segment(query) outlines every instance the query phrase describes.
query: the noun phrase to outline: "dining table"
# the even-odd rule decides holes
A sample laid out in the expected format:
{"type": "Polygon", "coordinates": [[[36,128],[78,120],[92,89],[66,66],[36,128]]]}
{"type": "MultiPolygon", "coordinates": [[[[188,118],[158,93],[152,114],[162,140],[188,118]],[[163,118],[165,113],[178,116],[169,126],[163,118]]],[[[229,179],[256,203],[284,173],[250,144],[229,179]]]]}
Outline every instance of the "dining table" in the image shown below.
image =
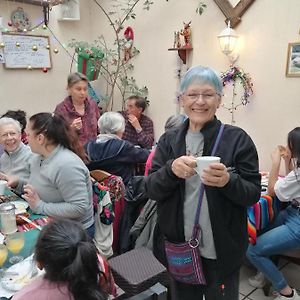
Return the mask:
{"type": "MultiPolygon", "coordinates": [[[[25,221],[22,225],[17,225],[18,231],[23,231],[24,239],[24,246],[21,251],[16,255],[21,256],[25,259],[32,255],[34,252],[35,245],[42,227],[40,222],[36,224],[38,224],[39,229],[33,225],[25,221]]],[[[4,196],[7,196],[8,201],[18,202],[25,203],[25,200],[20,197],[7,188],[4,193],[4,196]]],[[[31,221],[43,220],[43,224],[47,224],[48,217],[41,215],[33,213],[28,206],[27,211],[29,214],[28,219],[31,221]]],[[[0,283],[0,299],[2,300],[6,299],[10,299],[14,293],[12,291],[6,290],[0,283]]],[[[6,261],[2,267],[3,271],[9,270],[12,265],[9,260],[14,254],[9,251],[6,261]]],[[[0,278],[2,284],[2,278],[0,278]]],[[[13,270],[16,271],[16,269],[13,270]]]]}

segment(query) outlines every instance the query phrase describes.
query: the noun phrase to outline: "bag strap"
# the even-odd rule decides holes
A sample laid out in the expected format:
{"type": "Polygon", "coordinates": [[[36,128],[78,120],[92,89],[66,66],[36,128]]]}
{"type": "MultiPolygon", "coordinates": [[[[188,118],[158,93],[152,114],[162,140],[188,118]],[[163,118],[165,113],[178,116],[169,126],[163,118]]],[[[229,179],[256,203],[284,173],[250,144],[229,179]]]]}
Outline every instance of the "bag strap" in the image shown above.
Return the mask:
{"type": "MultiPolygon", "coordinates": [[[[200,216],[201,206],[204,194],[205,188],[203,183],[201,182],[199,197],[199,200],[196,213],[193,230],[193,233],[191,239],[192,240],[196,239],[198,236],[200,228],[199,222],[200,216]]],[[[219,129],[219,130],[211,155],[214,156],[215,154],[220,141],[224,130],[224,124],[222,123],[219,129]]]]}

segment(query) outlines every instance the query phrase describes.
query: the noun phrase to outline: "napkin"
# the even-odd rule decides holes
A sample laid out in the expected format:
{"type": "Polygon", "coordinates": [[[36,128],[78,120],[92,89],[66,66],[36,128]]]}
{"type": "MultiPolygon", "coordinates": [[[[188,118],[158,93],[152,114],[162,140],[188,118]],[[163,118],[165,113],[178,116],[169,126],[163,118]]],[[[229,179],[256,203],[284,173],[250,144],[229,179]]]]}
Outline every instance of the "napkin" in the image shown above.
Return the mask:
{"type": "Polygon", "coordinates": [[[7,269],[7,272],[11,272],[18,273],[17,275],[5,275],[1,278],[0,293],[0,297],[4,297],[9,298],[15,294],[17,290],[19,290],[23,287],[30,283],[35,279],[45,273],[39,269],[35,276],[31,278],[31,274],[35,273],[35,269],[32,269],[37,267],[33,263],[33,254],[22,261],[14,265],[7,269]]]}

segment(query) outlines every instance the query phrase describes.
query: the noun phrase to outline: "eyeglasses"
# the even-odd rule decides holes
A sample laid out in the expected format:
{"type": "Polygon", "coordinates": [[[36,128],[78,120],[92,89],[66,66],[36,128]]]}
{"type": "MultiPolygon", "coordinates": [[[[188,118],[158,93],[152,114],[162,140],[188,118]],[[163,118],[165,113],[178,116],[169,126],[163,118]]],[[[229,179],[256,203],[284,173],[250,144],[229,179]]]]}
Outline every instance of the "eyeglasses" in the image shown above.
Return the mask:
{"type": "Polygon", "coordinates": [[[10,137],[14,138],[19,134],[16,132],[8,132],[3,134],[2,133],[1,138],[9,138],[10,137]]]}
{"type": "Polygon", "coordinates": [[[201,96],[204,101],[209,101],[214,99],[216,95],[219,95],[216,93],[211,92],[209,93],[205,93],[203,94],[199,93],[185,94],[188,99],[192,101],[197,101],[200,97],[201,96]]]}

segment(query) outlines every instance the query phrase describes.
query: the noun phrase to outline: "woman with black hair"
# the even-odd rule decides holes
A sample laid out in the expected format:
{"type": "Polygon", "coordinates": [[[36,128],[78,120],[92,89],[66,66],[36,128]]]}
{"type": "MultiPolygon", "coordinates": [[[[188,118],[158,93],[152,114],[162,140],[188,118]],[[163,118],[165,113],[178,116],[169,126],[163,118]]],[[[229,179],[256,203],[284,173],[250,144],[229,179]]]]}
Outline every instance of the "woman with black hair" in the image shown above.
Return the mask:
{"type": "Polygon", "coordinates": [[[111,291],[107,289],[107,284],[101,286],[101,280],[108,282],[104,277],[109,277],[111,274],[105,274],[98,260],[99,256],[95,247],[80,224],[76,222],[68,220],[56,220],[44,227],[39,236],[35,250],[35,258],[38,268],[45,270],[45,275],[37,279],[14,295],[13,300],[20,300],[24,299],[39,300],[49,299],[62,300],[68,299],[73,300],[103,300],[108,299],[108,295],[111,291]]]}
{"type": "Polygon", "coordinates": [[[75,132],[67,123],[63,117],[49,113],[38,113],[30,118],[26,128],[30,147],[32,151],[37,154],[31,161],[30,170],[30,175],[28,183],[18,179],[0,173],[0,177],[7,180],[10,187],[17,187],[18,191],[23,193],[23,197],[29,203],[30,207],[34,213],[46,215],[56,218],[69,218],[81,222],[83,226],[92,237],[94,234],[94,224],[92,200],[92,189],[89,172],[83,161],[85,158],[84,148],[79,143],[75,132]]]}
{"type": "Polygon", "coordinates": [[[279,293],[279,296],[274,300],[282,300],[286,299],[295,300],[300,298],[295,289],[292,289],[284,276],[270,258],[271,256],[284,253],[291,250],[300,249],[300,127],[297,127],[288,133],[288,142],[287,147],[281,146],[277,146],[271,155],[272,165],[269,176],[268,193],[272,196],[276,196],[280,201],[285,202],[291,201],[290,205],[277,216],[265,233],[258,237],[255,245],[249,245],[247,253],[247,256],[252,263],[272,284],[279,293]],[[281,161],[282,158],[284,162],[286,170],[286,177],[278,179],[281,161]]]}

